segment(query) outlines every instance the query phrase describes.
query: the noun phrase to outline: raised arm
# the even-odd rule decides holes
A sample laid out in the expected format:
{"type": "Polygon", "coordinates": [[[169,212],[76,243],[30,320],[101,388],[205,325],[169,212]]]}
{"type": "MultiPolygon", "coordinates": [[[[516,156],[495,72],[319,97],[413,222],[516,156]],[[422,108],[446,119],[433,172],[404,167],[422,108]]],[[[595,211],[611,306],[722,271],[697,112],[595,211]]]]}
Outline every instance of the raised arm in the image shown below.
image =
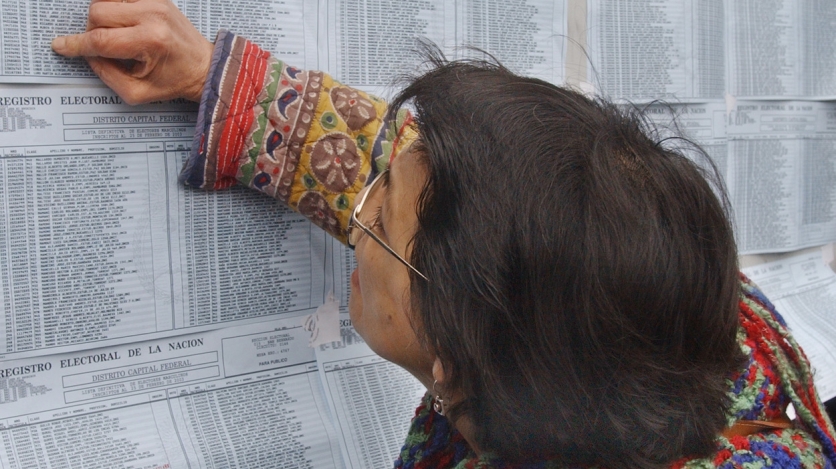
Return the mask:
{"type": "Polygon", "coordinates": [[[415,138],[410,130],[408,113],[402,112],[390,122],[386,122],[387,103],[361,91],[342,85],[323,72],[299,70],[280,61],[248,40],[221,30],[213,47],[169,0],[92,0],[86,33],[54,39],[53,50],[65,56],[84,56],[101,79],[130,104],[182,97],[201,102],[198,123],[190,157],[179,178],[184,184],[205,189],[223,189],[237,182],[281,200],[344,242],[353,198],[401,148],[415,138]]]}
{"type": "Polygon", "coordinates": [[[206,189],[222,189],[237,182],[281,200],[344,242],[348,220],[355,195],[387,164],[394,150],[410,138],[397,138],[408,131],[408,115],[402,113],[392,122],[386,122],[387,103],[361,91],[342,85],[323,72],[299,70],[278,60],[248,40],[221,30],[216,40],[212,65],[205,86],[192,153],[179,177],[185,184],[206,189]]]}

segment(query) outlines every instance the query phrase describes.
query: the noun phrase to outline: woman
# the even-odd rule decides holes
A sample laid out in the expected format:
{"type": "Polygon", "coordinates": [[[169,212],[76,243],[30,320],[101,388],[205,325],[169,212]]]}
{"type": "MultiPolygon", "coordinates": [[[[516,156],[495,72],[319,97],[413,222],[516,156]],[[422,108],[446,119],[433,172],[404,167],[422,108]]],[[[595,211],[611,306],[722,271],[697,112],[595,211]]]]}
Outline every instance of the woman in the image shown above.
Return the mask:
{"type": "Polygon", "coordinates": [[[245,39],[221,31],[214,46],[203,39],[168,0],[92,3],[88,33],[56,39],[52,46],[60,54],[86,57],[99,76],[130,104],[180,96],[202,102],[192,154],[180,177],[186,185],[220,190],[237,182],[280,199],[356,250],[358,267],[351,277],[350,313],[355,327],[375,352],[408,370],[428,388],[395,466],[429,467],[835,467],[834,429],[822,410],[806,360],[769,302],[737,271],[735,245],[724,210],[695,164],[647,137],[640,119],[607,104],[538,80],[519,77],[494,64],[435,62],[431,70],[411,83],[390,105],[338,83],[325,74],[288,67],[245,39]],[[784,412],[791,402],[799,416],[791,423],[784,412]],[[397,110],[409,101],[415,114],[397,110]]]}

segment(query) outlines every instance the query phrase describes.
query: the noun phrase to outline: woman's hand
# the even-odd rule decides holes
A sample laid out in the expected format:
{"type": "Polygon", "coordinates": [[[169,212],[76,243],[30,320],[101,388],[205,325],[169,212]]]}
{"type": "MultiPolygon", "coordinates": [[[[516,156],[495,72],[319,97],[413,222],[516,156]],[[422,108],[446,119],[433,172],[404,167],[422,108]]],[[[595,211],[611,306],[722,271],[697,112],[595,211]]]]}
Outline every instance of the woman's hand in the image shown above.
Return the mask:
{"type": "Polygon", "coordinates": [[[194,101],[200,100],[204,83],[210,67],[213,50],[213,45],[202,36],[170,0],[92,0],[89,10],[87,33],[61,37],[52,40],[52,49],[59,54],[70,57],[84,56],[95,73],[127,103],[136,104],[157,100],[177,98],[181,97],[194,101]]]}

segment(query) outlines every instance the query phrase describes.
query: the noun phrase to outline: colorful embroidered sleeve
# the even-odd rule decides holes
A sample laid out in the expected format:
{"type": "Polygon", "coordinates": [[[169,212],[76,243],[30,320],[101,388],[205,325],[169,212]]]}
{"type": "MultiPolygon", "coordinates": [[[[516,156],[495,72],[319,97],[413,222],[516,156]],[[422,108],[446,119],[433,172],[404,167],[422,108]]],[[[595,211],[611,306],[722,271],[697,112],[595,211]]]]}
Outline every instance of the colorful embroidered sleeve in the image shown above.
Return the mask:
{"type": "Polygon", "coordinates": [[[393,121],[386,121],[387,104],[382,100],[341,84],[323,72],[301,70],[285,64],[251,42],[226,31],[221,31],[216,40],[212,64],[203,93],[196,132],[190,155],[180,175],[180,181],[189,186],[212,190],[228,188],[237,182],[281,200],[343,242],[354,196],[388,164],[390,158],[415,138],[409,113],[401,110],[393,121]]]}

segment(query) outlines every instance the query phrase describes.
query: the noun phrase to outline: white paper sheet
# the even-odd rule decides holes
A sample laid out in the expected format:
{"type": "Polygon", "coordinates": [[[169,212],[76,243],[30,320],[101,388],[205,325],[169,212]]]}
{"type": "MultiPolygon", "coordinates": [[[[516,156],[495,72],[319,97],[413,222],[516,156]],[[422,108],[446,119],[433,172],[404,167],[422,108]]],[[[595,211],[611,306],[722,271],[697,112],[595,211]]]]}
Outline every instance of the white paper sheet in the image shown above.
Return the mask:
{"type": "Polygon", "coordinates": [[[836,46],[832,40],[836,22],[836,3],[817,0],[776,0],[768,2],[761,0],[664,0],[588,0],[589,80],[600,90],[614,98],[636,101],[666,99],[682,102],[721,98],[726,94],[759,99],[833,99],[836,95],[836,46]]]}
{"type": "Polygon", "coordinates": [[[405,0],[397,2],[374,0],[327,0],[319,3],[319,67],[347,84],[381,96],[391,96],[404,74],[413,72],[422,61],[418,39],[426,39],[439,46],[448,58],[469,57],[486,58],[477,52],[458,46],[471,46],[489,53],[512,70],[554,83],[563,83],[566,42],[566,3],[543,0],[491,0],[479,1],[405,0]]]}
{"type": "Polygon", "coordinates": [[[175,180],[191,143],[195,119],[195,105],[167,104],[131,107],[118,103],[118,98],[106,88],[15,87],[0,92],[0,217],[0,324],[0,358],[73,350],[175,334],[261,320],[269,315],[307,312],[321,305],[325,299],[328,247],[335,243],[322,231],[268,197],[243,189],[212,193],[185,188],[175,180]]]}
{"type": "Polygon", "coordinates": [[[735,213],[737,243],[741,254],[790,251],[836,241],[836,103],[808,101],[750,101],[738,100],[728,117],[728,152],[727,181],[735,213]]]}
{"type": "Polygon", "coordinates": [[[688,0],[632,0],[628,2],[616,0],[588,0],[588,40],[590,60],[588,78],[600,91],[613,98],[623,98],[635,101],[659,99],[672,99],[676,101],[701,100],[722,98],[724,94],[723,2],[719,0],[696,1],[688,0]]]}
{"type": "MultiPolygon", "coordinates": [[[[650,105],[642,107],[647,115],[663,129],[662,137],[673,133],[684,136],[699,144],[712,159],[725,181],[732,206],[738,251],[743,254],[786,252],[836,241],[836,103],[823,101],[766,101],[735,100],[727,114],[725,101],[713,101],[702,104],[650,105]]],[[[679,141],[674,139],[666,144],[681,147],[679,141]]]]}
{"type": "Polygon", "coordinates": [[[414,412],[426,390],[420,382],[405,370],[375,354],[354,331],[348,316],[344,315],[341,320],[344,340],[324,345],[316,349],[317,361],[328,404],[332,413],[346,467],[355,469],[391,467],[403,444],[414,412]]]}
{"type": "Polygon", "coordinates": [[[828,1],[808,0],[774,0],[766,4],[760,0],[735,0],[725,2],[725,26],[728,92],[735,96],[782,98],[804,98],[833,99],[836,95],[836,45],[832,39],[836,20],[836,3],[828,1]]]}
{"type": "Polygon", "coordinates": [[[4,361],[0,373],[0,467],[8,469],[83,467],[183,468],[187,467],[240,468],[266,467],[285,468],[343,468],[336,438],[325,403],[321,399],[321,386],[313,350],[307,344],[309,336],[295,317],[186,335],[56,355],[4,361]]]}

